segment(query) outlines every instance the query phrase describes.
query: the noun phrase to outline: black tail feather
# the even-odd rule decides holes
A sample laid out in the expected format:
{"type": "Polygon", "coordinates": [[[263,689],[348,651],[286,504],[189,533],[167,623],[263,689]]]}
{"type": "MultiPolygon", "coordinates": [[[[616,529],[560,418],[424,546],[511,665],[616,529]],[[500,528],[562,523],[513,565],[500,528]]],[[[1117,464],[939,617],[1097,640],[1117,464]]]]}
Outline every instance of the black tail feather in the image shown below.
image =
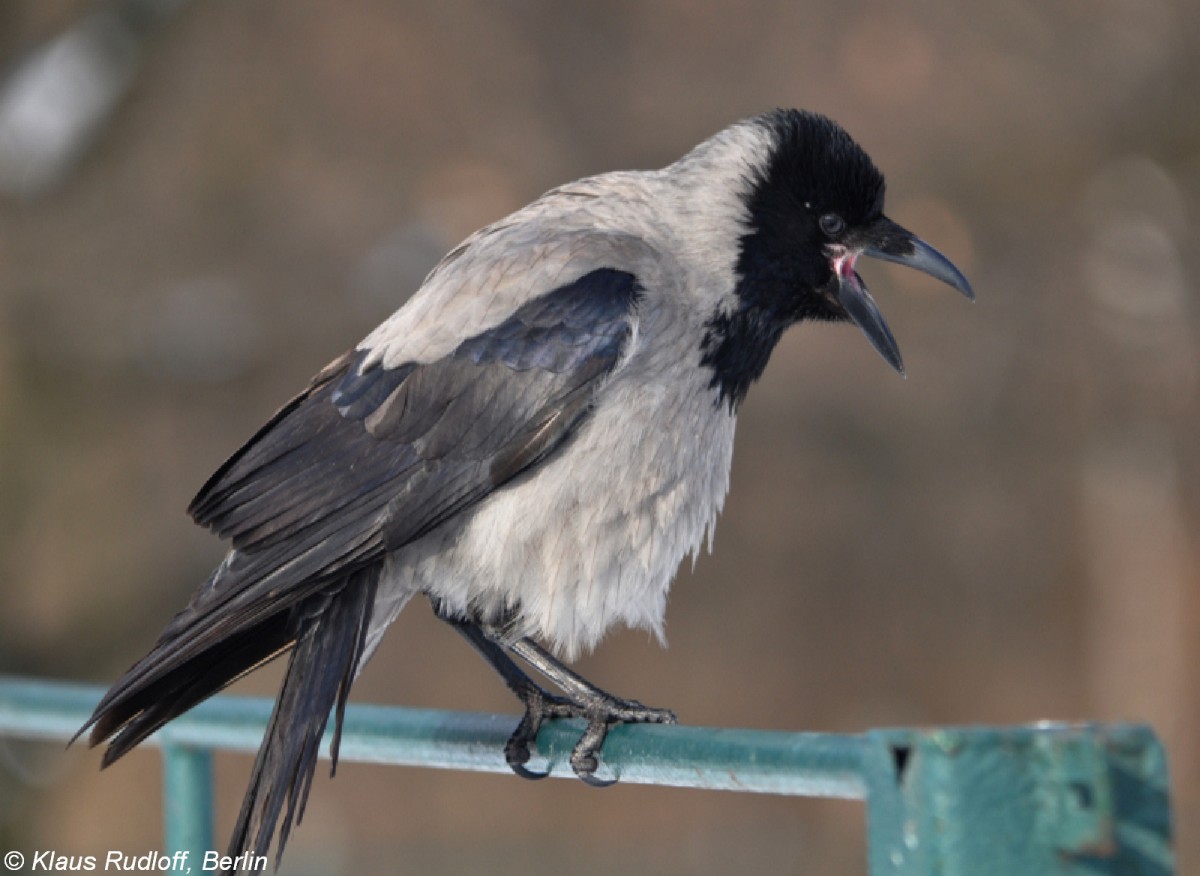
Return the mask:
{"type": "Polygon", "coordinates": [[[276,859],[277,867],[293,825],[301,821],[316,765],[320,742],[331,713],[336,707],[334,739],[330,750],[335,768],[346,699],[363,652],[381,566],[376,565],[351,574],[342,587],[324,591],[294,609],[296,638],[282,687],[256,760],[229,848],[232,857],[251,850],[257,855],[267,855],[278,823],[279,831],[276,859]]]}
{"type": "Polygon", "coordinates": [[[209,647],[162,674],[155,674],[157,650],[172,644],[168,636],[109,691],[79,734],[91,729],[89,743],[94,746],[110,739],[101,764],[108,766],[173,719],[290,647],[291,653],[284,681],[255,763],[230,846],[231,857],[252,849],[256,855],[267,855],[278,823],[277,866],[293,824],[301,821],[314,774],[321,739],[331,713],[336,717],[330,755],[336,766],[347,697],[363,654],[382,564],[375,564],[354,572],[300,602],[224,639],[214,636],[209,647]]]}
{"type": "Polygon", "coordinates": [[[165,724],[290,647],[295,635],[287,613],[282,613],[222,644],[218,653],[206,653],[190,660],[160,678],[129,690],[122,696],[101,705],[94,714],[89,743],[94,746],[112,737],[102,759],[102,767],[109,766],[165,724]]]}

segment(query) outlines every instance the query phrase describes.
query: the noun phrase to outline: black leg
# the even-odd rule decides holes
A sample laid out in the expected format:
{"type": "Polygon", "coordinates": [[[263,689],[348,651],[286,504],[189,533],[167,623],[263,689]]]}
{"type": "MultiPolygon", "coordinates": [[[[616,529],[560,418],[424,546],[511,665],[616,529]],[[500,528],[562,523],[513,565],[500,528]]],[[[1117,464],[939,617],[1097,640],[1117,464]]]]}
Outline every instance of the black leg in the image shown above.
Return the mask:
{"type": "Polygon", "coordinates": [[[533,780],[545,778],[549,773],[534,772],[526,766],[531,756],[531,749],[544,722],[552,717],[578,717],[578,709],[569,701],[550,694],[530,679],[515,663],[502,648],[486,635],[477,624],[442,615],[439,611],[438,616],[456,629],[503,679],[508,687],[524,704],[525,712],[518,726],[506,743],[504,752],[508,766],[520,777],[533,780]]]}
{"type": "Polygon", "coordinates": [[[526,708],[520,723],[505,746],[506,761],[517,775],[532,779],[543,778],[546,774],[533,772],[526,767],[539,731],[547,719],[578,717],[587,721],[587,728],[572,752],[570,762],[576,775],[587,784],[602,788],[616,781],[596,778],[600,751],[610,728],[621,723],[675,723],[676,717],[669,710],[649,708],[635,701],[618,698],[600,689],[576,673],[531,639],[522,638],[506,646],[499,628],[482,625],[443,614],[435,601],[434,608],[439,617],[454,627],[497,672],[526,708]],[[509,656],[510,649],[565,693],[565,698],[551,694],[533,681],[509,656]]]}
{"type": "Polygon", "coordinates": [[[599,786],[611,785],[615,780],[608,781],[597,779],[594,774],[600,765],[598,756],[610,727],[623,723],[652,723],[673,724],[677,718],[670,710],[647,707],[637,701],[618,698],[600,689],[576,673],[535,642],[526,637],[513,643],[509,648],[564,691],[588,723],[588,727],[573,751],[571,758],[571,765],[577,776],[588,784],[599,786]]]}

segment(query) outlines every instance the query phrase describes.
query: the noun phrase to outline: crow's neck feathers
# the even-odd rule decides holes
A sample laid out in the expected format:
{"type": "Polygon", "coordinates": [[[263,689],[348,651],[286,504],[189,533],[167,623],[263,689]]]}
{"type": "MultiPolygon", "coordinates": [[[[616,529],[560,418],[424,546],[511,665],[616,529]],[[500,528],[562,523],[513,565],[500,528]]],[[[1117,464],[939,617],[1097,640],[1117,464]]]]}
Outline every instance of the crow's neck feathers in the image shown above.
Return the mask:
{"type": "Polygon", "coordinates": [[[833,279],[825,247],[828,242],[819,225],[822,215],[837,214],[850,228],[867,223],[882,214],[884,179],[868,157],[837,124],[819,115],[795,110],[778,110],[745,122],[722,133],[742,137],[746,163],[740,191],[744,229],[738,238],[733,291],[709,318],[701,345],[701,363],[712,371],[711,385],[719,391],[719,400],[735,410],[754,381],[761,375],[782,332],[799,320],[840,320],[846,318],[824,292],[833,279]]]}

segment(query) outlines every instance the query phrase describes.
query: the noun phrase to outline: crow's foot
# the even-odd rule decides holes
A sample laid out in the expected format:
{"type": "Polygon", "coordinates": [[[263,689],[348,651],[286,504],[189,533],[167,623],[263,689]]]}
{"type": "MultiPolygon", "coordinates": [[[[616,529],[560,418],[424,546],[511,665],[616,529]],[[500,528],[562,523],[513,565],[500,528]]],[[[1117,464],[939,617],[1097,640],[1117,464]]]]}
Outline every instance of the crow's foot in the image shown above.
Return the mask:
{"type": "Polygon", "coordinates": [[[599,754],[611,727],[624,723],[648,723],[671,724],[676,722],[676,716],[668,710],[647,707],[635,701],[619,699],[597,689],[590,690],[580,697],[580,702],[553,695],[532,684],[520,694],[526,709],[521,721],[505,746],[506,761],[517,775],[530,779],[544,778],[548,774],[531,771],[525,765],[531,757],[531,746],[536,745],[536,738],[545,721],[557,718],[581,718],[587,721],[587,727],[571,754],[570,763],[577,777],[592,787],[605,787],[615,783],[616,779],[602,779],[595,776],[600,764],[599,754]]]}

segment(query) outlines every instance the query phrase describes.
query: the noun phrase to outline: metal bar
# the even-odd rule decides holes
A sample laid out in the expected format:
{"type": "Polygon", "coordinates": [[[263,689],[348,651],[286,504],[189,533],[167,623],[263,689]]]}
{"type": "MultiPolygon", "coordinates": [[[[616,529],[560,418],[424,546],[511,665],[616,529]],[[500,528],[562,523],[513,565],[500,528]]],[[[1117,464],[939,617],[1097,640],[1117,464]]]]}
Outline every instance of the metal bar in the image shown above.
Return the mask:
{"type": "MultiPolygon", "coordinates": [[[[788,795],[864,799],[866,788],[861,771],[866,737],[675,726],[632,725],[615,727],[604,746],[604,763],[622,782],[788,795]]],[[[509,771],[502,754],[504,743],[516,725],[517,716],[358,705],[347,708],[339,753],[342,760],[504,773],[509,771]]],[[[89,716],[104,690],[91,686],[0,677],[0,734],[54,740],[70,739],[89,716]]],[[[148,744],[254,752],[258,748],[273,704],[268,699],[222,696],[204,702],[149,739],[148,744]]],[[[556,721],[542,729],[536,746],[543,757],[530,766],[561,777],[573,777],[567,759],[584,726],[578,721],[556,721]]],[[[328,756],[328,733],[321,754],[328,756]]]]}
{"type": "Polygon", "coordinates": [[[206,853],[214,848],[213,811],[213,758],[211,749],[201,749],[167,742],[162,745],[163,763],[164,823],[167,853],[173,855],[179,853],[193,861],[202,861],[206,853]]]}
{"type": "MultiPolygon", "coordinates": [[[[1132,725],[1054,725],[876,730],[857,736],[647,725],[615,727],[604,747],[604,766],[625,782],[794,795],[867,799],[870,876],[1169,876],[1175,870],[1165,754],[1149,728],[1132,725]]],[[[256,751],[274,703],[266,699],[223,696],[204,702],[147,741],[165,747],[168,843],[171,850],[201,857],[211,846],[211,750],[256,751]]],[[[502,750],[517,717],[375,706],[347,708],[340,749],[344,760],[506,773],[502,750]]],[[[87,718],[102,692],[98,687],[0,677],[0,735],[53,740],[70,739],[87,718]]],[[[537,748],[553,775],[571,776],[567,759],[584,725],[556,720],[540,731],[537,748]]]]}

